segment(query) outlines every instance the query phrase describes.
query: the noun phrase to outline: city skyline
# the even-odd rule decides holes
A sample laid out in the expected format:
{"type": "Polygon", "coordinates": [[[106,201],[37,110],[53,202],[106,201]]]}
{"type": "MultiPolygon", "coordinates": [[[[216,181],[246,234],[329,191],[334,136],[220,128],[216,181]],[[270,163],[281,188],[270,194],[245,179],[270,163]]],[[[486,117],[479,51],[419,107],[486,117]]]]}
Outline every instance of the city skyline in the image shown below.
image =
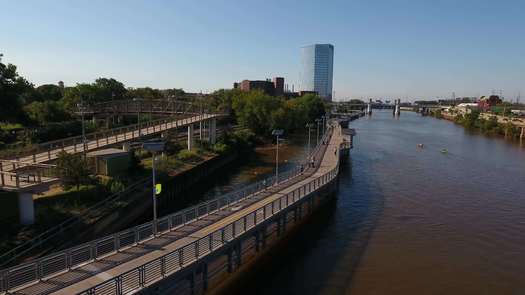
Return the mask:
{"type": "Polygon", "coordinates": [[[521,57],[525,41],[518,37],[525,34],[525,22],[519,13],[525,9],[525,3],[518,1],[447,1],[437,3],[428,1],[375,2],[334,2],[327,6],[310,0],[301,4],[286,2],[281,5],[265,5],[264,9],[252,10],[250,4],[241,2],[209,3],[210,9],[202,10],[200,5],[192,3],[172,3],[161,1],[104,2],[72,3],[68,1],[45,1],[33,3],[3,2],[4,22],[13,25],[0,27],[4,42],[0,50],[4,55],[3,62],[16,64],[24,77],[38,85],[63,81],[68,85],[93,81],[99,77],[113,77],[131,87],[181,88],[193,92],[207,92],[222,88],[231,88],[231,82],[246,77],[284,76],[289,84],[298,87],[300,67],[299,51],[302,46],[317,43],[330,43],[338,48],[334,74],[335,98],[387,97],[416,98],[450,97],[453,91],[458,96],[477,96],[490,94],[492,89],[502,89],[506,98],[513,99],[525,91],[523,87],[525,60],[521,57]],[[311,19],[324,19],[314,25],[311,19]]]}

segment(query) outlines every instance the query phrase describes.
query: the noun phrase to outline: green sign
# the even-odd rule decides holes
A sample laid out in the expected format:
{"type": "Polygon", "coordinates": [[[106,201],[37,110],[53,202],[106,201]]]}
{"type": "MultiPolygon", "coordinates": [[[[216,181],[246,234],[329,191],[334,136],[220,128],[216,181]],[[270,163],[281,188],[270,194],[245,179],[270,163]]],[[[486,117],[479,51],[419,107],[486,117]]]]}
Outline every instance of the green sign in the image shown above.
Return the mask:
{"type": "Polygon", "coordinates": [[[155,194],[158,195],[161,193],[162,189],[162,185],[160,184],[156,184],[155,189],[155,194]]]}

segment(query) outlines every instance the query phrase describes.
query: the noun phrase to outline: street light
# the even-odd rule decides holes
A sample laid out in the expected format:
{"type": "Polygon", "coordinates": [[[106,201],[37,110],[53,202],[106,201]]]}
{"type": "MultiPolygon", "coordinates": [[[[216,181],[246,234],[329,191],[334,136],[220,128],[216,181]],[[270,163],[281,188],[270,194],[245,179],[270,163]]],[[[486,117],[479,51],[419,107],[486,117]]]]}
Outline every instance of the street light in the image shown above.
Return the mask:
{"type": "Polygon", "coordinates": [[[142,99],[138,98],[133,98],[133,101],[136,102],[137,110],[137,118],[138,132],[138,136],[140,140],[141,134],[140,117],[140,110],[141,112],[140,101],[142,99]]]}
{"type": "Polygon", "coordinates": [[[80,103],[77,103],[77,107],[80,111],[81,115],[82,129],[82,141],[83,151],[83,155],[85,158],[87,147],[85,131],[84,112],[86,111],[87,107],[84,103],[82,99],[80,103]]]}
{"type": "Polygon", "coordinates": [[[324,115],[322,117],[323,122],[321,123],[323,123],[322,126],[322,135],[324,136],[326,130],[325,129],[326,125],[326,121],[327,117],[328,116],[324,115]]]}
{"type": "Polygon", "coordinates": [[[308,129],[308,155],[310,155],[311,151],[311,128],[315,125],[312,123],[307,123],[306,126],[308,129]]]}
{"type": "Polygon", "coordinates": [[[157,152],[162,152],[164,149],[165,143],[159,139],[155,139],[143,143],[143,148],[148,151],[152,153],[152,186],[153,208],[153,232],[155,236],[157,233],[157,214],[156,193],[156,185],[155,164],[156,160],[155,160],[157,152]]]}
{"type": "Polygon", "coordinates": [[[316,143],[318,146],[319,142],[319,130],[320,122],[323,120],[321,119],[315,119],[315,121],[317,124],[317,138],[316,143]]]}
{"type": "Polygon", "coordinates": [[[280,129],[276,129],[272,131],[272,135],[276,136],[276,184],[278,184],[279,180],[278,175],[279,177],[278,160],[278,156],[279,138],[284,132],[284,130],[280,129]]]}

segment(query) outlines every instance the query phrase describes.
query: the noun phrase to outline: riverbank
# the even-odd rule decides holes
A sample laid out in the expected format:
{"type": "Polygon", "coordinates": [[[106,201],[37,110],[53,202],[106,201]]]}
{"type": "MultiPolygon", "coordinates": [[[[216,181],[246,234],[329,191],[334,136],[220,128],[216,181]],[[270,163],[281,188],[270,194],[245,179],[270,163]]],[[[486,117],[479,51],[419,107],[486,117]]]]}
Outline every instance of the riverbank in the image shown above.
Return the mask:
{"type": "Polygon", "coordinates": [[[429,114],[435,118],[448,120],[460,125],[470,131],[480,132],[481,133],[490,136],[499,136],[509,140],[517,141],[525,139],[525,124],[521,119],[507,118],[486,113],[481,113],[478,111],[472,111],[467,114],[456,114],[439,111],[433,111],[429,114]]]}

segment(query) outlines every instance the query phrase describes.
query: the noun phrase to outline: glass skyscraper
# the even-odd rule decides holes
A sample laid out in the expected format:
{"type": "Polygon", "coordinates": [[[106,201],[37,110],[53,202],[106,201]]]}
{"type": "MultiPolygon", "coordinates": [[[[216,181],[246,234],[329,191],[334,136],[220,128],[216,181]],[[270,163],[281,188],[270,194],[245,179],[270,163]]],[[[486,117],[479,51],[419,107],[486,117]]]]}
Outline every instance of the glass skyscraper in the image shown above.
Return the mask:
{"type": "Polygon", "coordinates": [[[328,100],[332,100],[333,69],[333,62],[334,46],[330,44],[315,44],[307,46],[301,48],[301,62],[302,66],[301,77],[301,90],[306,91],[315,91],[322,97],[328,100]]]}

